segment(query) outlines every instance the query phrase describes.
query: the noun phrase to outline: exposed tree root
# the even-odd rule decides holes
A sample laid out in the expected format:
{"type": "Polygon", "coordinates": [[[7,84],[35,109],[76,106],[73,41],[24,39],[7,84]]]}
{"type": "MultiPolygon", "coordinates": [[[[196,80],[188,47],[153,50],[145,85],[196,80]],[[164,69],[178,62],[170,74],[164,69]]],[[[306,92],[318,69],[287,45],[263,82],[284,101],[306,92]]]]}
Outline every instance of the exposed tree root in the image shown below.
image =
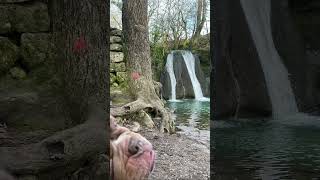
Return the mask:
{"type": "Polygon", "coordinates": [[[120,107],[112,108],[111,109],[111,114],[114,116],[122,116],[129,115],[134,113],[138,113],[139,111],[143,110],[147,112],[155,112],[155,116],[157,116],[161,117],[161,121],[159,129],[160,132],[166,132],[173,133],[175,130],[173,121],[171,120],[171,116],[169,111],[165,108],[162,101],[160,100],[150,101],[144,99],[146,98],[138,98],[137,100],[129,103],[120,107]]]}

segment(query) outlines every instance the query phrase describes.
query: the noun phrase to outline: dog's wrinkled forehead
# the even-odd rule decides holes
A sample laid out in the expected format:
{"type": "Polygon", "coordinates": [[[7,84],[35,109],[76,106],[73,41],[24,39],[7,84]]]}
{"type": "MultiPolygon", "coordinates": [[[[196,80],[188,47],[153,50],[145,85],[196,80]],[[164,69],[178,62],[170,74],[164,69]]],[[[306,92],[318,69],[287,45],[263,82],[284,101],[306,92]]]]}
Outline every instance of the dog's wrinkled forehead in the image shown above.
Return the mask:
{"type": "Polygon", "coordinates": [[[128,138],[133,139],[138,139],[142,141],[147,144],[150,144],[150,142],[144,137],[138,133],[133,132],[131,131],[127,128],[117,125],[115,118],[112,116],[110,116],[110,122],[111,136],[111,140],[114,141],[120,142],[128,138]]]}

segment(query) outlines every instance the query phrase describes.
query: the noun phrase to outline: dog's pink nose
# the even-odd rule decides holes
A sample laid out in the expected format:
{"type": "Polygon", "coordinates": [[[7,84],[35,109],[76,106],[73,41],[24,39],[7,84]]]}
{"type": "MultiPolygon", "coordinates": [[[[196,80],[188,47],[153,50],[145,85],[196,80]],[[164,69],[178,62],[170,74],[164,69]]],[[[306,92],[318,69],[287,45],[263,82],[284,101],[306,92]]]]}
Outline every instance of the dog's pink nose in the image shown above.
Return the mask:
{"type": "Polygon", "coordinates": [[[143,143],[142,141],[137,139],[131,138],[130,142],[129,140],[128,152],[132,155],[139,154],[137,153],[142,153],[143,151],[143,143]]]}
{"type": "Polygon", "coordinates": [[[138,139],[132,138],[131,139],[129,142],[128,148],[128,152],[132,155],[140,154],[144,152],[149,152],[153,151],[153,148],[151,144],[138,139]]]}

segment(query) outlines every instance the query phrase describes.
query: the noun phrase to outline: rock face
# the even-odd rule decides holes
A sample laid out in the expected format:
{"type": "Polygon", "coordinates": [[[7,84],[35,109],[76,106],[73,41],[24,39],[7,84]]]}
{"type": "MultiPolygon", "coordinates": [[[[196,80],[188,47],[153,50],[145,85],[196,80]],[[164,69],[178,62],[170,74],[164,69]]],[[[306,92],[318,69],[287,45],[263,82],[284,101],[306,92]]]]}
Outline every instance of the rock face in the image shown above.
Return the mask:
{"type": "Polygon", "coordinates": [[[21,129],[26,131],[33,130],[57,130],[65,127],[64,118],[58,110],[59,104],[56,99],[54,94],[55,74],[55,67],[51,58],[52,54],[49,28],[50,22],[47,4],[36,1],[23,2],[20,0],[2,0],[0,3],[0,107],[1,121],[5,121],[12,128],[21,129]]]}
{"type": "Polygon", "coordinates": [[[35,67],[41,64],[49,59],[48,57],[49,47],[50,42],[49,41],[49,34],[45,33],[23,33],[21,37],[21,54],[23,61],[24,65],[25,65],[30,69],[35,67]]]}
{"type": "Polygon", "coordinates": [[[10,21],[9,18],[10,15],[8,6],[1,6],[0,4],[0,34],[4,34],[10,32],[12,26],[10,21]]]}
{"type": "Polygon", "coordinates": [[[32,2],[27,4],[0,4],[0,16],[1,14],[0,21],[0,33],[17,32],[48,32],[50,23],[48,12],[47,5],[43,3],[39,2],[32,2]]]}
{"type": "MultiPolygon", "coordinates": [[[[187,67],[184,61],[183,57],[180,52],[174,52],[173,55],[173,67],[176,80],[176,98],[179,99],[189,98],[193,98],[195,97],[191,80],[188,73],[187,67]]],[[[160,83],[161,82],[163,86],[162,89],[162,95],[165,99],[169,99],[171,96],[171,82],[170,77],[166,69],[162,72],[160,79],[160,83]]],[[[198,80],[201,85],[202,91],[204,95],[204,96],[208,96],[208,83],[205,78],[200,66],[200,62],[197,56],[195,56],[195,70],[198,80]]]]}
{"type": "Polygon", "coordinates": [[[8,71],[15,63],[18,57],[18,47],[9,40],[8,38],[4,37],[0,37],[0,73],[2,74],[8,71]]]}
{"type": "Polygon", "coordinates": [[[217,22],[218,34],[218,40],[216,40],[216,47],[218,47],[218,54],[214,55],[216,60],[212,63],[215,67],[215,74],[212,75],[214,79],[215,89],[213,100],[211,104],[214,109],[214,118],[216,119],[234,116],[236,111],[237,105],[239,105],[238,117],[247,117],[271,115],[271,105],[266,86],[264,76],[252,38],[241,6],[239,1],[226,0],[222,2],[217,2],[217,8],[216,6],[217,18],[222,20],[217,22]],[[237,88],[237,83],[239,85],[240,93],[237,88]]]}

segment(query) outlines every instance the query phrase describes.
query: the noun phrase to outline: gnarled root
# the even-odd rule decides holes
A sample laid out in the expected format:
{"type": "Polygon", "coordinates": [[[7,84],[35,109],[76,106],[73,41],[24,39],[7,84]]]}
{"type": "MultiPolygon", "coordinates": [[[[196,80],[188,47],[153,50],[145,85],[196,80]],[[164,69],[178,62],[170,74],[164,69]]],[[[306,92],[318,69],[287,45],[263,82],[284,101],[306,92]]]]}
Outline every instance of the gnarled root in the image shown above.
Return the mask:
{"type": "Polygon", "coordinates": [[[171,113],[164,106],[162,101],[160,100],[151,101],[145,100],[141,98],[136,99],[138,100],[129,103],[120,107],[112,108],[111,109],[111,114],[114,116],[124,116],[129,115],[134,113],[138,113],[141,111],[150,112],[154,112],[154,116],[157,117],[161,117],[161,123],[160,121],[159,131],[163,133],[164,132],[174,133],[175,132],[174,123],[172,119],[171,118],[171,113]]]}

